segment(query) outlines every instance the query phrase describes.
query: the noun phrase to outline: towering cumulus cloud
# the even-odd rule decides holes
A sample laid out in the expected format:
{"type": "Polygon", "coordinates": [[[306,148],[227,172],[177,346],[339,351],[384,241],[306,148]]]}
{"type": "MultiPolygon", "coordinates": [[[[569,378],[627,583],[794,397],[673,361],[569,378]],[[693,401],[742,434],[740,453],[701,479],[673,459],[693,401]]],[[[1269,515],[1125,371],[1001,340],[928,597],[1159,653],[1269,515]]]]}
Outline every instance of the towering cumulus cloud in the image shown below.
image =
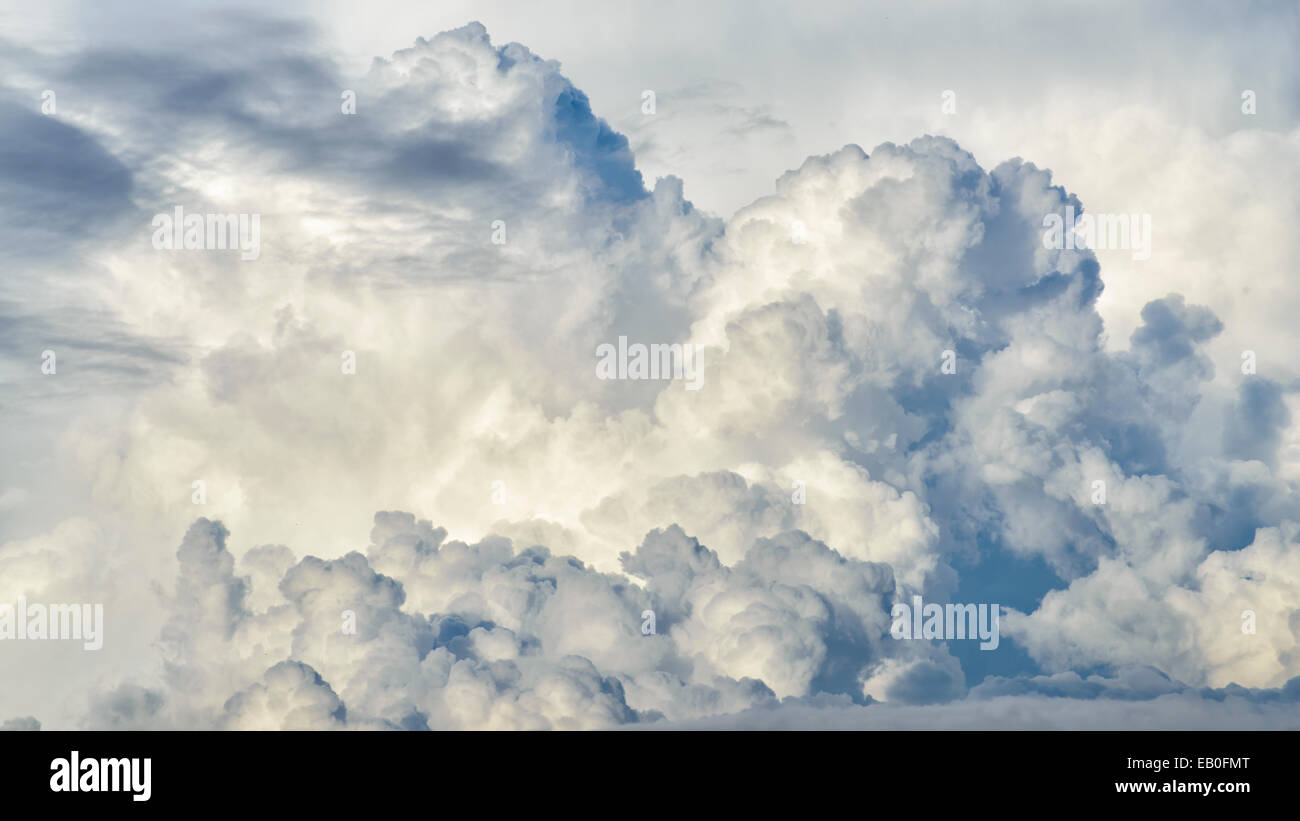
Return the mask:
{"type": "Polygon", "coordinates": [[[0,718],[18,726],[113,728],[598,728],[616,726],[1132,726],[1136,702],[1147,726],[1300,726],[1300,496],[1281,452],[1296,430],[1287,406],[1298,386],[1207,353],[1223,322],[1175,292],[1147,304],[1127,345],[1109,345],[1096,307],[1104,277],[1093,252],[1043,243],[1045,217],[1085,210],[1046,170],[1016,158],[987,170],[951,139],[932,137],[811,157],[727,221],[696,211],[672,176],[647,187],[628,145],[551,62],[472,25],[424,39],[353,78],[312,47],[314,32],[288,25],[225,40],[220,62],[178,52],[1,53],[0,61],[26,67],[0,97],[17,114],[0,119],[0,226],[20,225],[33,207],[60,210],[65,244],[36,233],[0,251],[21,270],[0,291],[0,359],[8,462],[0,471],[0,600],[103,603],[106,641],[97,653],[45,642],[0,642],[31,677],[0,692],[0,718]],[[260,216],[260,251],[155,249],[151,216],[184,212],[260,216]],[[971,636],[896,636],[895,604],[991,604],[1001,638],[983,651],[971,636]],[[693,352],[695,390],[680,378],[599,378],[597,349],[620,342],[693,352]],[[56,120],[32,112],[34,74],[65,90],[56,120]],[[42,351],[57,354],[57,371],[41,372],[42,351]]]}

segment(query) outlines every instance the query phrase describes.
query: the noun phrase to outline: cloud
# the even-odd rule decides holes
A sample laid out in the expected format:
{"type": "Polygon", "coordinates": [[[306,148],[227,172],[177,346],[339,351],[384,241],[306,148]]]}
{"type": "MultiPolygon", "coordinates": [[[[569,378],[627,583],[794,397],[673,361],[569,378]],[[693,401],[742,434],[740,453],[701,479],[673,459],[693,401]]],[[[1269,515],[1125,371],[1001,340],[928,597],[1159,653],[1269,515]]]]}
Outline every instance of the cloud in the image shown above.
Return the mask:
{"type": "Polygon", "coordinates": [[[792,703],[765,710],[751,710],[727,716],[682,723],[654,725],[653,729],[862,730],[897,730],[901,729],[964,730],[1015,729],[1054,730],[1155,730],[1172,728],[1211,730],[1239,730],[1294,729],[1297,725],[1294,686],[1287,689],[1249,693],[1217,692],[1209,693],[1179,692],[1147,698],[1094,698],[1091,690],[1080,698],[1027,693],[920,706],[875,705],[870,707],[817,703],[792,703]]]}
{"type": "MultiPolygon", "coordinates": [[[[1085,205],[1047,170],[1017,158],[986,169],[954,140],[935,135],[812,156],[727,221],[697,210],[672,176],[648,184],[628,143],[553,63],[474,24],[418,41],[356,76],[322,54],[313,29],[286,24],[246,42],[231,34],[229,60],[202,49],[89,48],[73,56],[6,50],[0,59],[48,69],[69,100],[114,99],[114,106],[64,106],[71,124],[19,117],[0,127],[0,143],[38,154],[34,134],[73,147],[86,165],[87,212],[37,200],[73,223],[90,288],[80,315],[18,293],[0,306],[0,357],[22,379],[24,406],[55,421],[14,431],[49,484],[76,476],[73,492],[50,494],[16,461],[0,470],[0,499],[44,499],[40,510],[0,509],[19,536],[0,544],[0,577],[15,594],[105,602],[112,619],[104,654],[62,684],[44,726],[213,728],[587,728],[714,721],[759,726],[989,725],[1023,712],[1025,725],[1122,722],[1140,701],[1158,725],[1178,725],[1175,705],[1212,726],[1261,721],[1284,708],[1296,675],[1296,476],[1289,472],[1295,382],[1225,367],[1213,352],[1233,323],[1169,290],[1145,304],[1125,349],[1114,349],[1101,310],[1104,274],[1096,252],[1043,247],[1043,217],[1085,205]],[[999,602],[998,568],[1027,568],[1006,608],[1001,652],[1023,656],[1023,671],[978,676],[961,646],[890,638],[891,604],[906,600],[999,602]],[[153,250],[148,217],[173,207],[262,215],[262,256],[153,250]],[[622,336],[639,343],[692,344],[701,351],[702,384],[596,379],[594,351],[622,336]],[[73,366],[46,377],[31,366],[32,338],[47,330],[73,366]],[[115,368],[143,377],[104,386],[100,372],[115,368]],[[357,114],[340,109],[342,91],[356,91],[357,114]],[[1255,611],[1257,633],[1242,632],[1242,610],[1255,611]]],[[[2,715],[36,714],[40,681],[0,702],[2,715]]],[[[14,184],[50,186],[69,170],[35,163],[14,184]]],[[[81,662],[23,646],[52,676],[81,662]]],[[[37,274],[72,265],[62,252],[35,255],[37,274]]],[[[12,99],[38,99],[25,73],[12,99]]]]}
{"type": "MultiPolygon", "coordinates": [[[[888,642],[885,602],[894,585],[888,567],[845,559],[797,530],[758,542],[734,568],[676,527],[652,532],[622,563],[641,583],[592,569],[538,546],[520,550],[497,536],[475,545],[445,540],[445,532],[404,513],[377,513],[370,549],[327,561],[308,556],[285,570],[277,585],[279,596],[259,611],[247,606],[252,576],[240,576],[221,524],[201,519],[190,528],[177,553],[179,571],[161,639],[163,668],[151,683],[125,685],[92,704],[93,722],[108,726],[269,729],[386,728],[593,728],[732,712],[786,697],[837,691],[861,702],[861,671],[883,659],[933,655],[931,647],[888,642]]],[[[267,550],[249,553],[264,571],[267,550]]]]}

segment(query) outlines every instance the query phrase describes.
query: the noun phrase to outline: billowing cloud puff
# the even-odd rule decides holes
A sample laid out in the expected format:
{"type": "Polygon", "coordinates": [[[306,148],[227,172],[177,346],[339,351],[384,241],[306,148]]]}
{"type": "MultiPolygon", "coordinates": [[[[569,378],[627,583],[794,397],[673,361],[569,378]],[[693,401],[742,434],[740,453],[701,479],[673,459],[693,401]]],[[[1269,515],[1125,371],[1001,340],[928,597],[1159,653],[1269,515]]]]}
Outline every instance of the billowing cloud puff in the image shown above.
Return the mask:
{"type": "MultiPolygon", "coordinates": [[[[177,554],[180,569],[170,618],[162,633],[167,662],[157,690],[126,685],[98,708],[142,726],[282,729],[343,727],[436,728],[592,728],[665,719],[689,719],[743,710],[784,697],[836,691],[857,699],[866,671],[888,659],[932,654],[930,646],[886,643],[886,600],[894,585],[888,567],[845,559],[798,531],[758,542],[734,568],[676,527],[653,532],[621,561],[634,578],[600,573],[572,558],[554,556],[542,546],[520,550],[497,536],[475,545],[445,540],[445,532],[406,513],[379,513],[366,555],[355,551],[331,562],[308,556],[283,572],[276,601],[261,611],[246,606],[254,576],[240,576],[225,543],[230,536],[220,524],[201,519],[190,528],[177,554]]],[[[264,551],[249,553],[261,565],[264,551]]]]}

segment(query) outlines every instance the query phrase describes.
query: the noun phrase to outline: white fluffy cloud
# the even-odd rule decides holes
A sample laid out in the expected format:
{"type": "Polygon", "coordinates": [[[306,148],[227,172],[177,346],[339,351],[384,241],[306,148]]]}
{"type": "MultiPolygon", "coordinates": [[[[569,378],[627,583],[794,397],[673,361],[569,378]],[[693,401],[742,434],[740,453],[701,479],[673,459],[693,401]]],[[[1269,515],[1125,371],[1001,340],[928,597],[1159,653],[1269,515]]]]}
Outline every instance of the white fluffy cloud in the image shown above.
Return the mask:
{"type": "MultiPolygon", "coordinates": [[[[102,656],[55,659],[53,646],[0,647],[43,671],[0,701],[0,716],[33,716],[47,726],[225,727],[572,728],[765,716],[859,709],[924,724],[928,710],[991,721],[1008,699],[1037,700],[1075,671],[1148,665],[1176,684],[1156,694],[1128,673],[1071,691],[1070,698],[1215,699],[1189,687],[1283,688],[1299,673],[1294,384],[1275,370],[1245,376],[1216,352],[1242,311],[1219,317],[1213,292],[1150,293],[1124,345],[1109,337],[1099,308],[1105,272],[1092,252],[1044,249],[1042,217],[1081,205],[1049,171],[1015,158],[987,170],[953,140],[931,136],[811,157],[726,222],[695,209],[672,176],[646,186],[630,148],[558,69],[518,44],[496,46],[477,23],[420,41],[355,77],[322,56],[305,29],[230,44],[243,58],[238,70],[187,52],[0,55],[69,89],[56,136],[102,167],[94,195],[128,227],[87,214],[74,249],[18,248],[30,270],[0,300],[4,384],[24,403],[5,439],[26,457],[0,472],[0,499],[42,499],[41,505],[0,505],[6,526],[30,534],[0,542],[1,596],[106,602],[110,637],[102,656]],[[999,566],[1025,573],[1002,629],[1038,670],[969,686],[960,655],[941,644],[890,639],[890,605],[910,598],[999,602],[999,566]],[[174,206],[263,215],[261,258],[153,250],[148,217],[174,206]],[[703,385],[596,379],[595,347],[618,339],[700,346],[703,385]],[[93,322],[81,326],[19,286],[72,271],[93,322]],[[29,367],[48,346],[61,351],[57,376],[29,367]],[[61,504],[49,502],[51,477],[72,476],[61,504]],[[356,91],[357,115],[340,112],[340,90],[356,91]],[[1257,633],[1242,633],[1242,610],[1255,611],[1257,633]]],[[[16,166],[47,157],[29,115],[2,132],[16,166]]],[[[10,184],[39,189],[49,181],[17,175],[10,184]]],[[[0,104],[35,93],[20,84],[0,104]]]]}

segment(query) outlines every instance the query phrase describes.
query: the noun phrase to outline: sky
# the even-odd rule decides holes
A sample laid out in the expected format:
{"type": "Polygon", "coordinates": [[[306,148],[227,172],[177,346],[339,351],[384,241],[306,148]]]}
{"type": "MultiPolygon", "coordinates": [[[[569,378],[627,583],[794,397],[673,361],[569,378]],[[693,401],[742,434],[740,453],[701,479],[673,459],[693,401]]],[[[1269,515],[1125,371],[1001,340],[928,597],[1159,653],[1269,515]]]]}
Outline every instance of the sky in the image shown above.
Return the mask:
{"type": "Polygon", "coordinates": [[[0,692],[0,726],[57,729],[425,729],[1106,727],[1300,727],[1300,368],[1295,359],[1300,201],[1300,10],[1292,3],[888,3],[400,3],[343,3],[0,4],[0,692]],[[6,634],[22,603],[103,605],[102,647],[6,634]],[[916,600],[998,612],[996,647],[954,634],[899,635],[916,600]],[[1081,244],[1052,240],[1048,227],[1084,218],[1128,229],[1081,244]],[[637,376],[636,345],[681,355],[672,379],[637,376]],[[206,228],[226,214],[239,248],[184,229],[187,213],[206,228]]]}

